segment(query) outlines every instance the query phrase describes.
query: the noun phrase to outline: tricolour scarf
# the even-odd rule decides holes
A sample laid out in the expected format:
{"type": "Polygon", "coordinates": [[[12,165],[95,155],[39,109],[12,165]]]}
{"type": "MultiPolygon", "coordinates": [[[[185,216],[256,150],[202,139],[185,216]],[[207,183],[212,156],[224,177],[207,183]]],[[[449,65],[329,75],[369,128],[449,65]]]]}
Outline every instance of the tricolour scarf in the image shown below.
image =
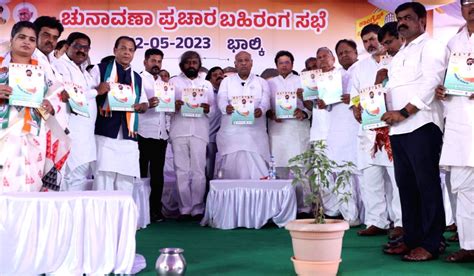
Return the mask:
{"type": "MultiPolygon", "coordinates": [[[[135,137],[137,133],[138,129],[138,112],[126,112],[126,118],[128,131],[130,137],[135,137]]],[[[104,78],[105,82],[112,82],[119,83],[116,65],[115,60],[107,65],[104,78]]],[[[131,77],[131,83],[130,85],[135,95],[135,104],[138,104],[140,99],[140,89],[135,79],[135,74],[131,67],[130,69],[131,77]]],[[[103,106],[99,107],[99,112],[101,116],[108,117],[112,117],[112,112],[109,104],[107,96],[103,105],[103,106]]]]}

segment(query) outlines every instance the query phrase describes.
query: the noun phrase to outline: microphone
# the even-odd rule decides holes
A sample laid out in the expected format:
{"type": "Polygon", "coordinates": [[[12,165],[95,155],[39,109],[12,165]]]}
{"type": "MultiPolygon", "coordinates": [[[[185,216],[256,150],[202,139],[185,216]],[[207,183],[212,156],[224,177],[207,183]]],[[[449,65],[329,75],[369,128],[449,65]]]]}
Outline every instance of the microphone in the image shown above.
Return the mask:
{"type": "Polygon", "coordinates": [[[241,82],[242,87],[244,87],[245,83],[246,82],[241,82]]]}

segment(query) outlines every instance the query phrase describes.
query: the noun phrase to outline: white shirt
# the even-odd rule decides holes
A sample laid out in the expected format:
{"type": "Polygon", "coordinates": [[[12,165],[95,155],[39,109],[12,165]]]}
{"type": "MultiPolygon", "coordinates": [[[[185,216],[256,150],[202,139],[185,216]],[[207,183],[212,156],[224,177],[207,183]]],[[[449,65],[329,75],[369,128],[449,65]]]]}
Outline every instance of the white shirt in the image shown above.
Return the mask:
{"type": "MultiPolygon", "coordinates": [[[[158,112],[153,108],[149,108],[147,112],[139,114],[138,134],[145,138],[159,139],[166,140],[168,139],[167,121],[167,117],[165,112],[158,112]]],[[[155,92],[154,88],[155,82],[153,75],[146,71],[144,71],[140,74],[142,78],[143,89],[142,93],[145,93],[148,99],[155,97],[155,92]]],[[[157,82],[161,82],[161,80],[158,76],[157,82]]]]}
{"type": "MultiPolygon", "coordinates": [[[[371,165],[392,166],[394,165],[388,158],[388,156],[384,148],[378,151],[372,159],[372,150],[374,146],[376,136],[376,132],[371,130],[363,130],[361,125],[359,127],[358,136],[358,145],[357,166],[359,170],[365,169],[371,165]]],[[[384,67],[381,63],[377,62],[373,55],[359,61],[351,67],[350,87],[351,98],[359,95],[359,91],[363,89],[374,85],[376,78],[377,71],[384,67]]]]}
{"type": "Polygon", "coordinates": [[[219,151],[222,156],[240,151],[247,151],[257,153],[265,160],[269,161],[270,157],[265,114],[270,107],[270,101],[269,88],[267,82],[263,79],[251,73],[246,80],[242,80],[238,74],[234,74],[223,79],[220,86],[218,96],[218,108],[223,115],[221,121],[221,126],[217,136],[217,146],[219,151]],[[259,118],[255,118],[254,124],[250,125],[232,125],[231,115],[226,114],[226,108],[230,103],[233,96],[254,96],[254,109],[260,108],[262,111],[262,116],[259,118]]]}
{"type": "Polygon", "coordinates": [[[419,111],[401,122],[393,124],[390,129],[390,135],[409,133],[428,123],[435,123],[442,131],[443,127],[443,118],[442,104],[438,101],[434,99],[436,86],[442,83],[444,78],[444,74],[447,66],[448,54],[447,48],[437,41],[429,38],[427,33],[424,33],[408,44],[403,46],[400,50],[394,57],[389,67],[388,75],[389,80],[386,86],[387,90],[387,108],[389,111],[402,109],[409,103],[417,107],[419,111]]]}
{"type": "MultiPolygon", "coordinates": [[[[280,123],[270,119],[268,123],[272,155],[274,156],[276,165],[278,167],[287,167],[289,159],[305,151],[309,145],[309,140],[310,122],[307,118],[301,121],[296,119],[282,119],[280,123]]],[[[268,83],[270,90],[271,105],[273,110],[276,111],[276,92],[296,92],[301,86],[301,81],[299,76],[290,73],[285,79],[280,75],[270,79],[268,83]]],[[[300,110],[304,110],[310,117],[311,112],[304,107],[302,100],[297,99],[297,106],[300,110]]]]}
{"type": "Polygon", "coordinates": [[[97,117],[97,105],[95,97],[97,96],[97,91],[94,89],[97,85],[91,75],[86,70],[87,64],[77,65],[65,54],[56,60],[54,64],[63,81],[67,82],[71,82],[82,87],[87,99],[88,106],[89,118],[75,114],[70,113],[69,118],[69,124],[70,136],[72,140],[71,147],[71,152],[67,161],[71,172],[75,168],[83,164],[96,160],[96,146],[94,133],[96,117],[97,117]]]}
{"type": "MultiPolygon", "coordinates": [[[[441,166],[465,166],[474,167],[474,101],[464,96],[451,96],[447,97],[444,102],[446,118],[445,125],[445,129],[443,145],[440,162],[441,166]]],[[[466,26],[462,30],[453,37],[448,43],[448,47],[451,52],[474,52],[474,36],[470,36],[466,26]]]]}
{"type": "Polygon", "coordinates": [[[210,105],[210,112],[200,117],[183,117],[180,111],[178,111],[171,116],[170,137],[172,139],[179,137],[188,137],[193,136],[201,139],[207,143],[209,140],[209,118],[215,110],[215,102],[213,88],[211,83],[200,76],[192,80],[187,77],[182,73],[181,74],[169,80],[175,87],[175,100],[182,100],[182,93],[185,88],[199,88],[204,90],[206,102],[210,105]]]}

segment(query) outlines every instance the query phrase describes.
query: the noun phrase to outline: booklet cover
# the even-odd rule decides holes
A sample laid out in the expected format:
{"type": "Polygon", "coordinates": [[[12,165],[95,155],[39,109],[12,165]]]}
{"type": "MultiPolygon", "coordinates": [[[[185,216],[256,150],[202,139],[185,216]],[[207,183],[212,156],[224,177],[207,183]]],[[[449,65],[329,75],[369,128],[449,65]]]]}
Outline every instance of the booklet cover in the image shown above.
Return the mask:
{"type": "Polygon", "coordinates": [[[470,96],[474,91],[474,53],[465,53],[453,52],[450,57],[448,67],[445,78],[444,85],[446,89],[446,94],[465,96],[470,96]]]}
{"type": "Polygon", "coordinates": [[[319,96],[320,99],[324,101],[326,105],[341,102],[341,97],[343,92],[342,83],[342,76],[340,70],[333,70],[329,72],[322,73],[317,77],[319,96]]]}
{"type": "Polygon", "coordinates": [[[306,100],[310,100],[317,99],[318,97],[318,87],[317,78],[322,72],[323,71],[319,69],[317,70],[305,71],[301,73],[301,80],[303,91],[303,99],[306,100]]]}
{"type": "Polygon", "coordinates": [[[9,104],[11,105],[38,108],[40,107],[43,100],[46,88],[44,71],[40,65],[23,64],[9,63],[9,81],[8,85],[13,88],[12,94],[9,98],[9,104]]]}
{"type": "Polygon", "coordinates": [[[292,92],[276,92],[275,99],[275,101],[276,117],[280,119],[294,118],[294,113],[297,107],[297,95],[296,91],[292,92]]]}
{"type": "Polygon", "coordinates": [[[181,115],[184,117],[202,117],[204,113],[202,107],[200,107],[201,103],[205,103],[204,89],[200,88],[184,88],[182,95],[182,101],[185,103],[181,107],[181,115]]]}
{"type": "Polygon", "coordinates": [[[380,69],[384,68],[387,69],[391,62],[393,58],[391,55],[386,54],[386,55],[381,56],[381,58],[380,63],[381,67],[380,69]]]}
{"type": "Polygon", "coordinates": [[[111,111],[134,111],[133,106],[135,102],[135,94],[131,86],[129,85],[111,82],[110,83],[110,90],[108,93],[108,100],[111,111]]]}
{"type": "Polygon", "coordinates": [[[175,112],[175,89],[173,85],[171,84],[160,81],[156,81],[154,85],[155,96],[158,98],[159,102],[157,106],[155,108],[156,111],[161,112],[175,112]]]}
{"type": "Polygon", "coordinates": [[[386,112],[385,96],[382,84],[377,85],[365,88],[359,91],[360,100],[360,104],[362,108],[362,126],[364,130],[374,129],[387,126],[386,122],[381,120],[382,115],[386,112]]]}
{"type": "Polygon", "coordinates": [[[235,108],[231,118],[232,120],[232,124],[237,125],[244,125],[253,124],[255,119],[254,114],[254,96],[233,96],[231,105],[235,108]]]}
{"type": "Polygon", "coordinates": [[[82,87],[73,83],[69,82],[65,82],[64,85],[64,90],[68,93],[69,97],[68,101],[71,108],[73,112],[77,113],[77,114],[85,117],[89,117],[89,112],[87,99],[82,87]]]}

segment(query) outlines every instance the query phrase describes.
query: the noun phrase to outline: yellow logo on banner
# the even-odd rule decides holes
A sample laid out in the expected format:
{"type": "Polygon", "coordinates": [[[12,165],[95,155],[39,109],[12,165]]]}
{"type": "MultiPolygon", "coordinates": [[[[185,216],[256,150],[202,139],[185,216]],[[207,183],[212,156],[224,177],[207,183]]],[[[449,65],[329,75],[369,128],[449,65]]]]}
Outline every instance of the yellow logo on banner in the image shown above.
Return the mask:
{"type": "Polygon", "coordinates": [[[387,11],[378,9],[373,12],[373,13],[366,16],[357,20],[356,21],[356,37],[360,37],[360,33],[364,26],[368,25],[369,24],[376,24],[382,27],[385,23],[393,21],[395,21],[394,17],[393,20],[386,20],[387,15],[391,14],[387,11]]]}

